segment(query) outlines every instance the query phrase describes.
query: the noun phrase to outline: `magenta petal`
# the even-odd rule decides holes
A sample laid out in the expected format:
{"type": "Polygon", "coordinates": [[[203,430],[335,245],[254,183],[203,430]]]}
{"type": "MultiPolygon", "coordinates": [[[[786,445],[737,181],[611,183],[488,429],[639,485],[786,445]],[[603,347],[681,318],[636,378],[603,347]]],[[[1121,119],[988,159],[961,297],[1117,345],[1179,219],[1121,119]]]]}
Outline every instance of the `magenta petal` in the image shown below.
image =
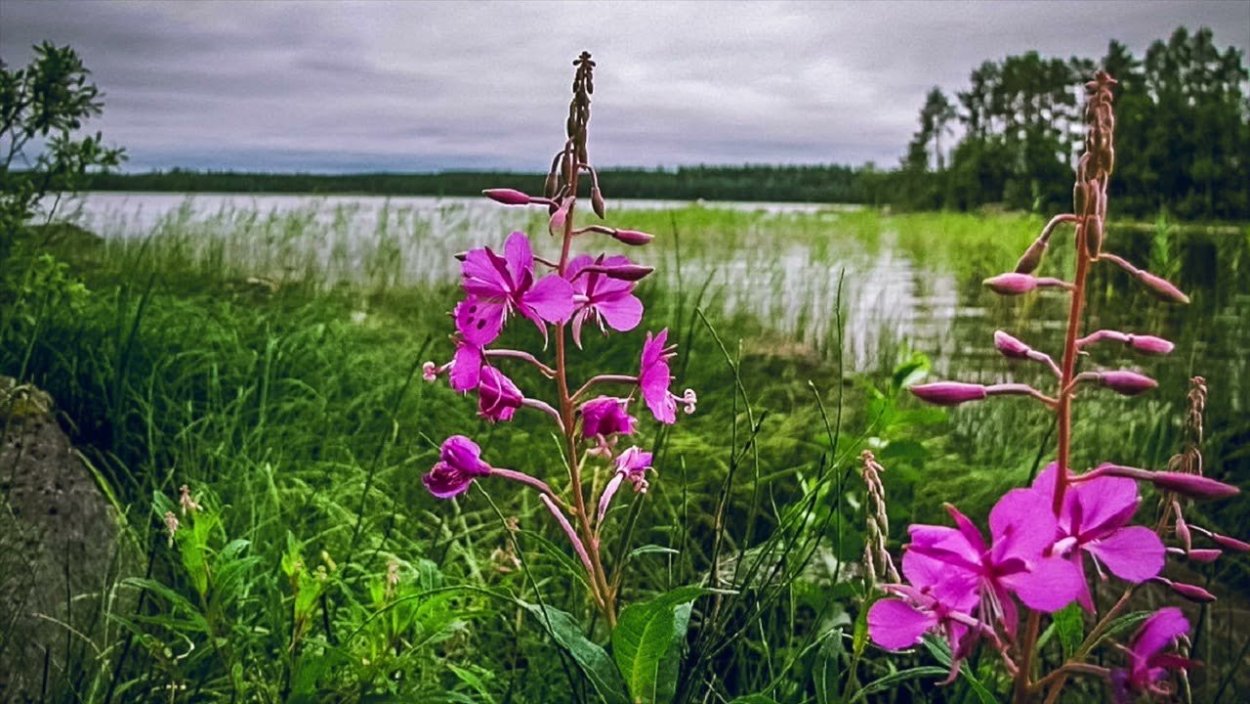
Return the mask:
{"type": "Polygon", "coordinates": [[[478,386],[483,359],[482,349],[476,345],[468,344],[458,344],[449,376],[450,384],[453,389],[460,392],[466,392],[478,386]]]}
{"type": "Polygon", "coordinates": [[[626,295],[618,298],[610,298],[596,302],[595,307],[609,327],[619,332],[629,331],[637,327],[642,320],[644,309],[642,302],[636,296],[626,295]]]}
{"type": "Polygon", "coordinates": [[[1052,511],[1050,499],[1031,489],[1014,489],[1003,495],[992,509],[989,521],[993,544],[994,561],[1002,561],[1014,556],[1029,560],[1041,555],[1044,550],[1054,544],[1058,536],[1058,524],[1052,511]]]}
{"type": "Polygon", "coordinates": [[[1067,560],[1057,557],[1034,559],[1029,571],[1008,576],[1001,579],[1029,608],[1052,613],[1061,609],[1074,601],[1083,589],[1081,576],[1074,566],[1067,560]]]}
{"type": "Polygon", "coordinates": [[[1082,535],[1110,531],[1125,525],[1136,511],[1139,501],[1138,487],[1134,480],[1120,477],[1101,477],[1079,484],[1073,488],[1081,505],[1081,523],[1078,529],[1082,535]]]}
{"type": "Polygon", "coordinates": [[[466,342],[478,347],[483,347],[497,339],[503,327],[506,309],[504,304],[471,296],[458,304],[454,312],[454,316],[457,329],[466,342]]]}
{"type": "Polygon", "coordinates": [[[1160,609],[1146,620],[1134,636],[1131,646],[1133,653],[1139,657],[1147,659],[1159,652],[1179,637],[1188,633],[1190,625],[1180,609],[1176,607],[1166,607],[1160,609]]]}
{"type": "Polygon", "coordinates": [[[573,288],[566,280],[555,274],[550,274],[539,281],[531,288],[522,295],[522,303],[534,311],[541,320],[553,323],[562,323],[568,320],[573,311],[573,288]]]}
{"type": "Polygon", "coordinates": [[[449,499],[467,491],[472,482],[472,477],[451,467],[445,463],[439,461],[429,472],[422,476],[422,481],[427,490],[437,499],[449,499]]]}
{"type": "Polygon", "coordinates": [[[921,612],[899,599],[882,599],[873,604],[869,611],[867,618],[869,634],[877,645],[890,650],[899,650],[913,646],[920,642],[923,635],[938,623],[934,615],[921,612]]]}
{"type": "Polygon", "coordinates": [[[1103,538],[1087,544],[1084,548],[1098,558],[1115,575],[1130,582],[1139,583],[1157,576],[1164,566],[1165,548],[1159,536],[1153,531],[1143,526],[1129,526],[1115,531],[1103,538]]]}
{"type": "Polygon", "coordinates": [[[525,278],[525,274],[532,272],[533,266],[533,258],[532,249],[528,237],[522,232],[517,231],[512,233],[505,242],[504,252],[509,271],[514,282],[520,282],[525,278]]]}
{"type": "Polygon", "coordinates": [[[1088,612],[1092,613],[1095,611],[1093,601],[1084,567],[1085,554],[1082,551],[1076,550],[1069,559],[1080,578],[1080,589],[1076,597],[1077,602],[1088,612]]]}
{"type": "Polygon", "coordinates": [[[510,283],[506,280],[494,261],[496,257],[486,248],[479,248],[468,251],[462,264],[463,285],[466,292],[472,296],[492,298],[493,297],[503,298],[508,296],[510,292],[510,283]]]}

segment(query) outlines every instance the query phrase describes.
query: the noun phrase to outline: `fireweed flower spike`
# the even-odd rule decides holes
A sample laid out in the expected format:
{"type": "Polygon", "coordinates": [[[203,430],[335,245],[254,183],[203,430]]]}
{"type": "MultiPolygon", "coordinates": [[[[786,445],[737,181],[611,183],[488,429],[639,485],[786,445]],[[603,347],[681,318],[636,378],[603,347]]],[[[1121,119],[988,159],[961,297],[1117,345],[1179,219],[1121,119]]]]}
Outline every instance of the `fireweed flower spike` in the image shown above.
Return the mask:
{"type": "Polygon", "coordinates": [[[422,375],[429,382],[446,373],[454,390],[477,395],[479,415],[490,421],[508,421],[523,406],[549,415],[560,436],[568,482],[558,484],[568,488],[556,495],[545,481],[516,470],[493,468],[482,461],[476,445],[460,435],[446,441],[439,463],[422,479],[433,494],[443,498],[462,494],[476,477],[493,475],[535,488],[584,568],[589,597],[610,628],[616,623],[616,591],[598,542],[599,529],[615,492],[627,481],[641,492],[654,457],[633,446],[612,459],[616,441],[637,431],[637,421],[627,411],[631,399],[608,396],[588,398],[588,390],[599,384],[637,385],[648,408],[664,423],[674,423],[678,401],[694,411],[694,391],[678,397],[670,393],[672,348],[666,348],[667,332],[646,336],[639,377],[601,369],[577,386],[570,378],[568,354],[580,347],[582,327],[590,322],[606,333],[631,331],[641,324],[645,308],[634,292],[635,283],[652,272],[652,268],[618,255],[573,253],[574,238],[587,233],[603,234],[631,246],[645,245],[654,238],[648,233],[596,224],[578,227],[580,180],[591,180],[590,207],[601,217],[607,213],[601,182],[589,159],[587,139],[595,61],[585,52],[574,63],[576,70],[566,126],[566,138],[552,159],[542,198],[509,188],[486,190],[483,195],[503,205],[545,207],[558,256],[541,257],[525,233],[511,233],[500,252],[484,245],[455,256],[460,261],[465,298],[453,310],[455,351],[450,362],[423,364],[422,375]],[[492,347],[514,315],[530,320],[553,345],[547,360],[520,350],[492,347]],[[551,383],[547,395],[520,389],[499,366],[517,362],[534,366],[551,383]],[[597,502],[582,474],[599,464],[613,473],[597,502]],[[568,327],[576,347],[568,345],[568,327]]]}
{"type": "Polygon", "coordinates": [[[1164,649],[1182,639],[1189,633],[1190,626],[1180,609],[1175,607],[1167,607],[1158,610],[1146,620],[1134,635],[1127,650],[1128,668],[1112,670],[1111,679],[1114,701],[1118,704],[1128,704],[1141,694],[1153,697],[1170,697],[1173,690],[1167,683],[1168,671],[1188,669],[1192,666],[1192,662],[1181,656],[1164,653],[1164,649]]]}

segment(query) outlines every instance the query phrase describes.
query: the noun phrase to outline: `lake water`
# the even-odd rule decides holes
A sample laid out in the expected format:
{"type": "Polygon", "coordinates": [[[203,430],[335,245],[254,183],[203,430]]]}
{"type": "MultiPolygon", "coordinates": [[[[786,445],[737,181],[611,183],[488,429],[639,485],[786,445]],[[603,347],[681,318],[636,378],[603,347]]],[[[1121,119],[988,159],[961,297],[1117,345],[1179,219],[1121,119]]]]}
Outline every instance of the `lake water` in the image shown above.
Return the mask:
{"type": "MultiPolygon", "coordinates": [[[[635,259],[655,266],[666,284],[693,290],[709,281],[709,308],[754,316],[777,334],[776,346],[798,355],[827,356],[834,340],[839,278],[845,276],[841,299],[848,366],[864,371],[890,366],[901,343],[930,354],[941,371],[990,380],[1026,376],[1035,372],[1007,366],[991,349],[992,331],[1002,327],[1039,346],[1061,337],[1064,297],[1045,295],[1003,300],[984,290],[979,281],[1013,266],[1015,253],[960,246],[938,216],[909,220],[866,216],[856,208],[798,204],[610,202],[609,224],[654,231],[657,242],[646,248],[624,248],[601,236],[575,243],[581,249],[626,251],[635,259]]],[[[329,284],[345,281],[388,286],[455,282],[459,269],[453,254],[484,244],[500,245],[510,230],[526,230],[540,249],[554,255],[555,241],[546,236],[544,211],[504,207],[481,198],[91,193],[63,206],[83,226],[108,238],[176,237],[190,256],[211,257],[233,273],[280,280],[313,272],[329,284]]],[[[1245,232],[1176,234],[1165,245],[1169,273],[1194,299],[1185,309],[1157,303],[1121,273],[1098,267],[1090,290],[1096,315],[1087,324],[1162,335],[1177,341],[1177,353],[1167,360],[1150,360],[1143,368],[1159,376],[1168,397],[1182,398],[1187,378],[1199,372],[1218,382],[1212,389],[1231,412],[1244,413],[1248,409],[1247,352],[1250,345],[1250,235],[1245,232]]],[[[1108,237],[1123,254],[1142,265],[1159,256],[1149,234],[1113,230],[1108,237]]]]}

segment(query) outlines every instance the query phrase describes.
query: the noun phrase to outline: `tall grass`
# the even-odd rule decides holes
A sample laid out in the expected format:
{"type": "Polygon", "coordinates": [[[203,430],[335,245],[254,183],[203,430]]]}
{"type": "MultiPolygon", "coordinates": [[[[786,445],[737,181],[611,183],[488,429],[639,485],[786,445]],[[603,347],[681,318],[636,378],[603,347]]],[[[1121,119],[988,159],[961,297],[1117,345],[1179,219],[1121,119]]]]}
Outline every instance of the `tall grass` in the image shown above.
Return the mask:
{"type": "MultiPolygon", "coordinates": [[[[431,439],[470,429],[499,464],[559,465],[559,449],[545,429],[522,418],[506,426],[484,426],[448,389],[413,378],[421,361],[449,357],[452,345],[439,333],[455,297],[440,257],[480,224],[468,210],[379,215],[370,239],[359,239],[350,209],[270,214],[228,209],[205,219],[188,206],[144,235],[58,251],[91,291],[70,305],[53,295],[69,282],[36,282],[0,328],[0,370],[28,378],[53,393],[79,445],[121,507],[136,569],[107,589],[117,597],[106,628],[48,679],[49,701],[595,701],[593,690],[523,605],[538,603],[589,614],[582,591],[568,586],[577,572],[530,498],[482,486],[440,511],[418,483],[438,449],[431,439]],[[202,509],[183,513],[176,501],[184,483],[202,509]],[[168,510],[181,520],[171,543],[163,521],[168,510]]],[[[910,663],[863,651],[856,562],[861,554],[864,494],[850,460],[867,446],[882,458],[896,529],[947,499],[973,510],[1032,470],[1038,456],[995,441],[1024,427],[1035,448],[1050,430],[1023,406],[1002,403],[950,417],[902,399],[904,382],[934,365],[977,363],[949,348],[933,361],[910,352],[919,328],[870,312],[894,310],[898,290],[939,308],[926,288],[945,281],[947,306],[957,308],[979,265],[950,253],[967,246],[993,261],[1035,225],[1023,218],[979,220],[970,216],[882,216],[876,213],[769,214],[692,208],[633,214],[640,227],[660,233],[666,278],[640,288],[649,308],[679,336],[684,358],[678,383],[700,389],[700,413],[673,429],[649,428],[661,474],[647,495],[615,510],[629,512],[604,541],[644,546],[618,556],[624,601],[693,582],[726,590],[698,606],[678,689],[683,701],[724,701],[754,693],[776,702],[971,700],[968,681],[943,690],[896,674],[910,663]],[[935,278],[903,273],[879,264],[899,259],[944,273],[935,278]],[[855,688],[894,675],[891,687],[855,688]]],[[[1078,428],[1123,463],[1157,464],[1176,446],[1179,394],[1107,428],[1099,420],[1126,410],[1091,406],[1078,428]]],[[[1217,687],[1244,641],[1214,612],[1205,637],[1217,687]]],[[[586,340],[588,355],[625,369],[635,366],[640,334],[586,340]]],[[[982,327],[955,309],[941,337],[953,346],[982,327]]],[[[1210,578],[1245,586],[1244,562],[1230,561],[1210,578]]],[[[1235,460],[1237,425],[1212,421],[1235,460]]],[[[515,347],[538,351],[535,336],[513,330],[515,347]]],[[[979,314],[989,320],[1018,312],[989,306],[979,314]]],[[[1224,696],[1236,697],[1247,685],[1230,678],[1224,696]]]]}

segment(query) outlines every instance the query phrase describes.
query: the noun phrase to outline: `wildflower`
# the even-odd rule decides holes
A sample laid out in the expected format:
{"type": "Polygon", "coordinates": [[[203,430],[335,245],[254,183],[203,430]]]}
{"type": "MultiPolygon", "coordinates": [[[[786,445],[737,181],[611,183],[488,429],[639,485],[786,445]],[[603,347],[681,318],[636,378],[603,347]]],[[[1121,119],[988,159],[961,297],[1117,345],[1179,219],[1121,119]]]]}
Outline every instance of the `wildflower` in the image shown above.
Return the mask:
{"type": "Polygon", "coordinates": [[[1129,661],[1127,669],[1113,669],[1111,676],[1114,698],[1117,704],[1128,704],[1138,695],[1169,697],[1173,690],[1165,681],[1169,670],[1186,669],[1192,666],[1191,661],[1178,655],[1162,653],[1165,648],[1186,636],[1191,626],[1178,607],[1166,607],[1160,609],[1147,619],[1134,635],[1127,650],[1129,661]]]}
{"type": "Polygon", "coordinates": [[[604,274],[599,271],[585,271],[591,266],[608,268],[629,265],[631,261],[625,256],[593,257],[584,254],[572,260],[566,269],[565,276],[571,283],[576,296],[575,310],[572,316],[572,334],[574,342],[581,348],[581,327],[587,321],[594,321],[606,333],[606,326],[619,332],[631,331],[640,323],[644,310],[642,302],[633,293],[634,284],[604,274]]]}
{"type": "Polygon", "coordinates": [[[634,433],[636,420],[627,411],[629,399],[615,397],[601,396],[584,403],[581,407],[583,434],[585,438],[604,438],[616,434],[630,435],[634,433]]]}
{"type": "Polygon", "coordinates": [[[1013,637],[1016,631],[1018,610],[1010,594],[1018,596],[1029,608],[1050,612],[1057,611],[1073,601],[1081,590],[1079,572],[1061,557],[1044,555],[1044,551],[1053,544],[1058,525],[1047,497],[1028,489],[1016,489],[1005,494],[990,511],[991,544],[987,545],[972,521],[952,506],[947,507],[958,528],[915,524],[909,527],[910,542],[903,557],[904,574],[920,570],[948,576],[978,595],[983,606],[981,620],[997,620],[1013,637]]]}
{"type": "Polygon", "coordinates": [[[658,421],[671,425],[675,422],[677,401],[681,401],[687,414],[694,412],[697,398],[693,390],[687,389],[681,397],[672,394],[670,388],[672,377],[668,362],[675,354],[675,346],[666,348],[668,330],[664,329],[653,337],[651,333],[647,333],[640,359],[640,371],[638,382],[644,402],[658,421]]]}
{"type": "Polygon", "coordinates": [[[483,365],[480,369],[478,390],[479,408],[479,416],[490,421],[510,421],[516,410],[522,406],[525,398],[514,382],[496,368],[483,365]]]}
{"type": "Polygon", "coordinates": [[[616,471],[602,492],[598,505],[596,524],[601,524],[613,498],[622,483],[627,480],[633,484],[635,493],[645,493],[649,486],[645,478],[645,474],[648,469],[652,469],[651,464],[653,457],[653,453],[645,452],[637,447],[629,447],[616,460],[616,471]]]}
{"type": "MultiPolygon", "coordinates": [[[[1164,564],[1165,548],[1158,535],[1148,527],[1128,525],[1141,502],[1136,482],[1128,478],[1102,477],[1094,480],[1072,486],[1064,495],[1064,503],[1058,518],[1058,537],[1054,552],[1068,557],[1080,576],[1080,589],[1076,599],[1087,610],[1092,612],[1094,608],[1084,571],[1084,555],[1089,555],[1097,565],[1105,565],[1114,575],[1133,583],[1140,583],[1158,575],[1164,564]]],[[[1047,501],[1052,500],[1058,466],[1053,462],[1035,480],[1031,488],[1047,501]]]]}
{"type": "Polygon", "coordinates": [[[435,497],[441,499],[449,499],[465,492],[476,477],[491,475],[492,467],[480,459],[480,447],[466,436],[454,435],[445,440],[440,449],[440,459],[427,474],[423,475],[422,480],[427,490],[435,497]]]}
{"type": "Polygon", "coordinates": [[[167,546],[172,547],[174,542],[174,538],[179,528],[179,521],[175,513],[171,511],[166,511],[163,518],[167,534],[167,546]]]}
{"type": "Polygon", "coordinates": [[[567,281],[555,274],[551,274],[535,282],[532,250],[528,237],[523,233],[514,231],[505,242],[504,256],[500,257],[489,247],[470,250],[465,256],[462,265],[463,286],[468,296],[454,311],[457,329],[467,342],[480,346],[487,345],[498,337],[508,316],[514,312],[531,320],[546,335],[545,322],[559,323],[568,319],[573,310],[573,290],[567,281]]]}

